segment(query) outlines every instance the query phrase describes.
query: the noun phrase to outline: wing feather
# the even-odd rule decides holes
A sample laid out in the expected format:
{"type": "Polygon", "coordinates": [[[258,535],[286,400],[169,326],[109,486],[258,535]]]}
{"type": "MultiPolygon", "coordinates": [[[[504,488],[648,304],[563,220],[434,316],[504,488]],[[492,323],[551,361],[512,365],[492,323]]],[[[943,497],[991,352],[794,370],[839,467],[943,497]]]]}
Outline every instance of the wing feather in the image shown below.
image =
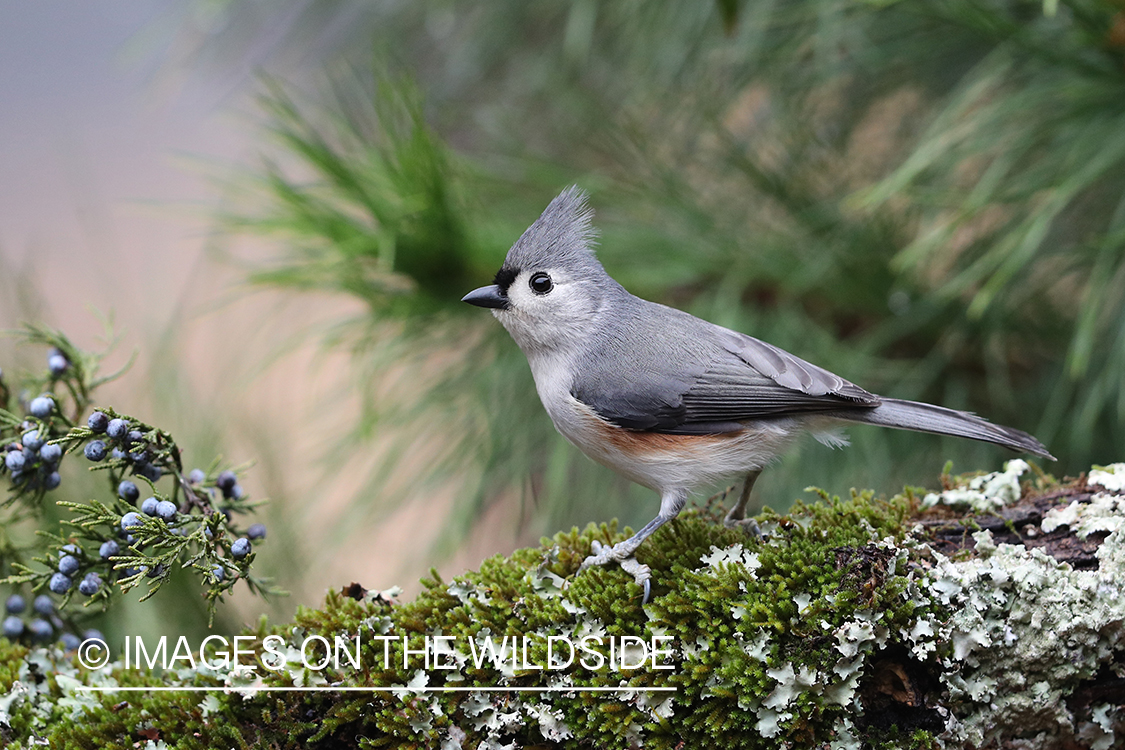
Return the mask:
{"type": "Polygon", "coordinates": [[[709,361],[696,362],[693,368],[676,367],[668,358],[649,360],[647,372],[634,367],[627,373],[585,379],[585,389],[572,389],[572,394],[608,421],[626,429],[674,434],[717,434],[740,430],[746,420],[820,412],[874,408],[882,399],[844,379],[763,341],[721,328],[723,346],[715,348],[709,361]]]}
{"type": "Polygon", "coordinates": [[[749,336],[731,331],[730,341],[725,343],[728,350],[756,370],[782,386],[811,396],[834,396],[873,406],[881,402],[877,396],[826,370],[803,360],[777,347],[749,336]]]}

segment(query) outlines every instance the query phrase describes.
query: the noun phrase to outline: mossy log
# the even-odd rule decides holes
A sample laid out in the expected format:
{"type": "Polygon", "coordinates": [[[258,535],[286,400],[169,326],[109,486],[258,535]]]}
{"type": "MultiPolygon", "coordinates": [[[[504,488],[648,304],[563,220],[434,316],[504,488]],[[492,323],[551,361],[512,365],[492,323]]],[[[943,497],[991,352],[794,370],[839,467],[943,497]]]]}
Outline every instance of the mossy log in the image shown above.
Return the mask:
{"type": "Polygon", "coordinates": [[[254,653],[240,659],[256,671],[237,671],[212,654],[209,666],[188,653],[161,674],[118,661],[92,671],[56,648],[29,649],[0,640],[0,737],[8,746],[29,747],[47,740],[52,748],[316,748],[320,747],[497,748],[1111,748],[1125,743],[1125,543],[1125,463],[1060,484],[1018,460],[999,473],[946,479],[941,493],[908,491],[884,501],[867,492],[795,505],[786,515],[766,511],[757,518],[763,537],[720,525],[718,507],[688,511],[645,543],[638,557],[652,568],[656,587],[647,606],[631,577],[615,567],[574,574],[595,539],[609,544],[624,538],[611,524],[558,534],[534,548],[487,560],[476,570],[445,584],[435,575],[412,603],[353,584],[283,626],[263,622],[243,633],[254,653]],[[194,687],[200,691],[126,692],[121,687],[194,687]],[[340,635],[345,655],[331,654],[340,635]]]}

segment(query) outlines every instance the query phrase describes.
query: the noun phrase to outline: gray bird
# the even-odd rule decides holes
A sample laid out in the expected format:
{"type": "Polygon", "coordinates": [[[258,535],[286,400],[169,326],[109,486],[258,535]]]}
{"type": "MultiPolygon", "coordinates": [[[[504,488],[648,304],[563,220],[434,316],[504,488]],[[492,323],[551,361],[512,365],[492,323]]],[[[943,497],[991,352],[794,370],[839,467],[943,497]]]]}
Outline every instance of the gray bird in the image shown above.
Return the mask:
{"type": "Polygon", "coordinates": [[[527,357],[541,401],[559,432],[592,459],[661,494],[660,513],[632,537],[611,547],[596,546],[581,568],[618,561],[643,586],[648,600],[650,571],[633,557],[640,544],[661,526],[676,517],[693,491],[736,475],[746,477],[741,497],[726,517],[727,525],[748,524],[743,515],[756,477],[802,433],[809,432],[822,443],[834,446],[847,444],[834,429],[847,421],[975,439],[1054,460],[1037,438],[1019,430],[993,424],[972,414],[917,402],[880,397],[772,345],[703,320],[682,311],[635,297],[608,275],[592,251],[595,236],[584,192],[572,186],[555,198],[512,247],[492,284],[469,292],[462,301],[492,310],[527,357]]]}

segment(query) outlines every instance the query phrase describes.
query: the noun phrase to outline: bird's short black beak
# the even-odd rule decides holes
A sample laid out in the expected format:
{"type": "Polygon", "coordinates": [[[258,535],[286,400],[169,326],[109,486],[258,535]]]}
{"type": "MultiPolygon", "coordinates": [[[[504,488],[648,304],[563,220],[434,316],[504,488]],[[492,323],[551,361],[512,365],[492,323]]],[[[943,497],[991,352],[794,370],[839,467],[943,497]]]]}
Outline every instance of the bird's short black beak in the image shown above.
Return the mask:
{"type": "Polygon", "coordinates": [[[508,298],[504,295],[498,286],[494,285],[489,285],[474,290],[463,297],[462,301],[479,307],[499,309],[504,310],[509,309],[510,305],[508,298]]]}

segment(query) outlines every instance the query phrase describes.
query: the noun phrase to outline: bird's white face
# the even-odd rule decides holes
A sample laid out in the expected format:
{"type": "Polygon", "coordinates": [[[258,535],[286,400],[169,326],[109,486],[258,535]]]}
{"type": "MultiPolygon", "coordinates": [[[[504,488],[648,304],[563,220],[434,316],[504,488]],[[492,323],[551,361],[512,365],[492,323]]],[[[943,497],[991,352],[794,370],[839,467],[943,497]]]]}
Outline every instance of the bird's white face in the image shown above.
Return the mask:
{"type": "Polygon", "coordinates": [[[593,286],[595,282],[588,277],[575,275],[562,268],[533,268],[519,270],[512,278],[506,289],[507,309],[494,309],[493,313],[509,332],[526,354],[541,354],[551,350],[566,349],[584,340],[594,325],[599,309],[599,296],[593,286]]]}

